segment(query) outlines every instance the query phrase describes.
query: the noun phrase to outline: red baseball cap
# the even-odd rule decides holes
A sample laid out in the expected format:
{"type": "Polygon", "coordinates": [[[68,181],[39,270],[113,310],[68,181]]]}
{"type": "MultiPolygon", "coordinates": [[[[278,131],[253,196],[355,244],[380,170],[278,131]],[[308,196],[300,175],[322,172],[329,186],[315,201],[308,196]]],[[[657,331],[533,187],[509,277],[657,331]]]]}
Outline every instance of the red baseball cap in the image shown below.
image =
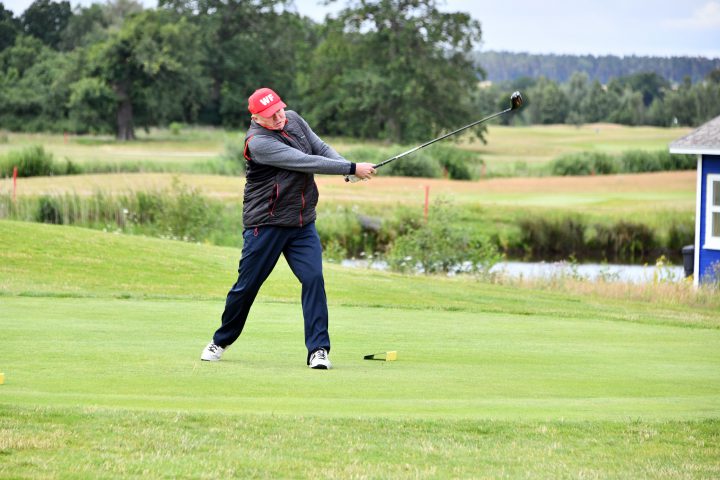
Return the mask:
{"type": "Polygon", "coordinates": [[[255,91],[248,99],[248,108],[251,114],[256,114],[265,117],[271,117],[278,111],[287,106],[282,100],[279,95],[269,88],[262,88],[255,91]]]}

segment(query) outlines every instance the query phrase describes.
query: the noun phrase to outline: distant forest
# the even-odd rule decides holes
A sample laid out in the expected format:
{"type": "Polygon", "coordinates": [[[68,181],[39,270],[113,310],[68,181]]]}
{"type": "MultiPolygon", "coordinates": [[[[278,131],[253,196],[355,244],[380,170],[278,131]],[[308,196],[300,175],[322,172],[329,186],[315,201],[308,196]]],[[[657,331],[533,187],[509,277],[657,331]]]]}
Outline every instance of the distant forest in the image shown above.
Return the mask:
{"type": "Polygon", "coordinates": [[[652,72],[675,84],[681,84],[687,76],[694,83],[702,80],[712,71],[720,68],[720,58],[711,59],[700,57],[664,57],[634,56],[622,57],[610,55],[602,56],[515,53],[499,51],[475,52],[475,61],[486,73],[486,79],[493,82],[513,81],[523,77],[537,78],[542,76],[559,83],[567,83],[575,72],[585,72],[591,81],[596,80],[605,85],[613,78],[626,77],[640,73],[652,72]]]}
{"type": "Polygon", "coordinates": [[[435,0],[346,0],[347,7],[320,24],[297,13],[292,0],[158,0],[158,7],[147,9],[135,0],[106,0],[73,8],[68,0],[35,0],[20,16],[5,8],[0,0],[0,139],[4,130],[36,132],[113,133],[120,140],[134,140],[136,128],[192,124],[238,129],[248,126],[247,98],[257,87],[271,86],[321,134],[409,143],[437,136],[482,113],[506,109],[511,91],[522,90],[526,103],[522,111],[498,121],[531,124],[612,122],[629,125],[696,126],[720,114],[720,59],[613,57],[514,54],[490,52],[475,55],[474,46],[483,40],[480,23],[464,13],[440,13],[435,0]],[[478,81],[483,78],[492,80],[491,86],[478,81]]]}

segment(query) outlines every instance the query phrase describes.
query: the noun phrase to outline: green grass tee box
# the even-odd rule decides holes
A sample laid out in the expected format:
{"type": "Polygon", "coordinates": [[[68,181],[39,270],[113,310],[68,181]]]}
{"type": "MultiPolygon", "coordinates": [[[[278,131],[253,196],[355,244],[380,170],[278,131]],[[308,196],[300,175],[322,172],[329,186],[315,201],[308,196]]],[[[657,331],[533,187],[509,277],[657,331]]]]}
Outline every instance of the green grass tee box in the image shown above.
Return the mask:
{"type": "Polygon", "coordinates": [[[218,363],[201,362],[198,356],[218,325],[226,291],[234,283],[239,250],[64,227],[0,221],[0,369],[7,377],[0,389],[0,478],[309,478],[321,475],[332,478],[715,478],[720,470],[720,319],[717,311],[684,305],[624,300],[482,283],[472,279],[411,276],[325,266],[330,308],[333,370],[320,372],[306,368],[299,284],[283,262],[269,278],[251,312],[245,332],[218,363]],[[398,350],[397,362],[368,362],[363,355],[384,350],[398,350]]]}

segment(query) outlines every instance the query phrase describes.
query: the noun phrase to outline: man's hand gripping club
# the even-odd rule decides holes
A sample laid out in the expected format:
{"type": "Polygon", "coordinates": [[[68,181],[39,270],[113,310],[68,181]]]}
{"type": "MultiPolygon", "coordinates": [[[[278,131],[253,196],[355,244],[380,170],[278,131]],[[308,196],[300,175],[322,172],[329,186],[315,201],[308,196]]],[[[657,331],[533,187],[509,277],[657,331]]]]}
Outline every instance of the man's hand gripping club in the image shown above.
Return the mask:
{"type": "Polygon", "coordinates": [[[372,178],[372,176],[376,174],[376,171],[373,163],[357,163],[355,173],[354,175],[349,175],[345,176],[345,181],[353,183],[363,180],[368,180],[372,178]]]}

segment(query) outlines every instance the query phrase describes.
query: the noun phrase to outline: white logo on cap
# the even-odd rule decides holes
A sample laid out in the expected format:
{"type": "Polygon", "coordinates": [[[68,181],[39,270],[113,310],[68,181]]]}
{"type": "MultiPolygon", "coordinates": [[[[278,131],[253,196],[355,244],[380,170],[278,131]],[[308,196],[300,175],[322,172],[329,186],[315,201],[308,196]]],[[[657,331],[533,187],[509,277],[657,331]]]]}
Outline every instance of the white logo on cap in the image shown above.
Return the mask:
{"type": "Polygon", "coordinates": [[[274,98],[272,94],[270,94],[260,99],[260,103],[264,106],[266,106],[271,102],[275,99],[274,98]]]}

